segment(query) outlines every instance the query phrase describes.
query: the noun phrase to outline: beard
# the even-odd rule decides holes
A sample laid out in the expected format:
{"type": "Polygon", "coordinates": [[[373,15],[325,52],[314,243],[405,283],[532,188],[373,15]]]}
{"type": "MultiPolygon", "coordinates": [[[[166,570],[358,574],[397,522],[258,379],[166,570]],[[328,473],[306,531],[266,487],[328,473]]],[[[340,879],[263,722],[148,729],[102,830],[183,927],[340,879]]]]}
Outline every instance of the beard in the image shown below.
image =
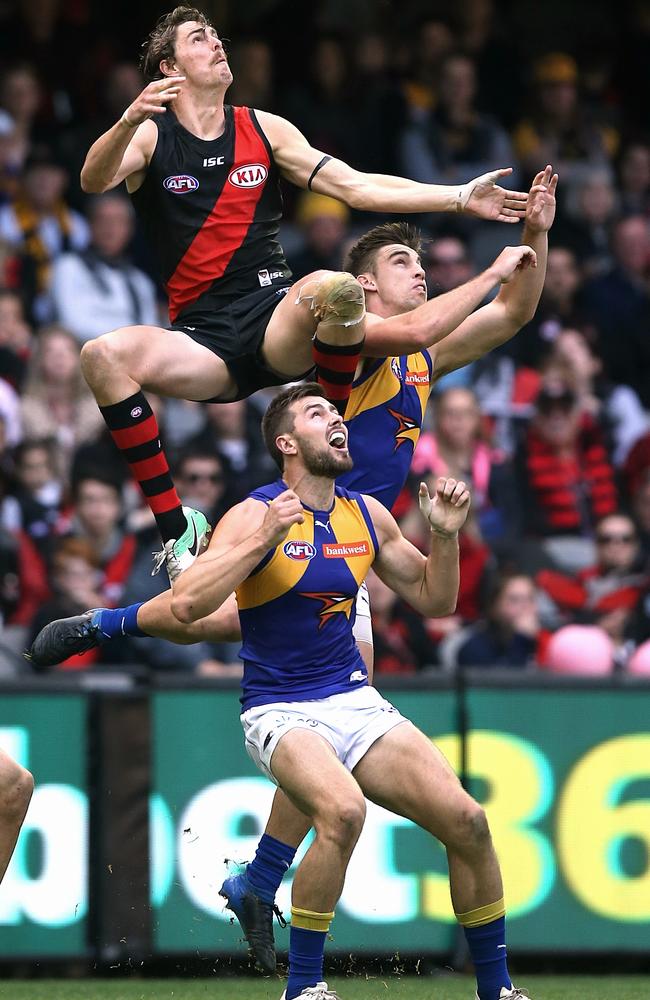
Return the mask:
{"type": "Polygon", "coordinates": [[[303,440],[300,444],[301,457],[306,470],[310,475],[331,479],[335,479],[344,472],[350,471],[353,467],[353,461],[349,452],[336,452],[328,447],[326,451],[319,451],[303,440]]]}

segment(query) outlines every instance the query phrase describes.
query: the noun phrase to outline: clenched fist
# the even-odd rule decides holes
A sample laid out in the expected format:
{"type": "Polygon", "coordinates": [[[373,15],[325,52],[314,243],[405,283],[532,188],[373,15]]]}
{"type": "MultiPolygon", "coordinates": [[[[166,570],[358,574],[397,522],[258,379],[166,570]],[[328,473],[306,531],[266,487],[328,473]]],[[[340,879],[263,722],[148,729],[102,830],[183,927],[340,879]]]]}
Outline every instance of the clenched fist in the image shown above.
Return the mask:
{"type": "Polygon", "coordinates": [[[270,550],[282,542],[293,524],[305,522],[302,504],[296,493],[291,490],[286,490],[270,502],[260,529],[263,534],[264,540],[270,550]]]}

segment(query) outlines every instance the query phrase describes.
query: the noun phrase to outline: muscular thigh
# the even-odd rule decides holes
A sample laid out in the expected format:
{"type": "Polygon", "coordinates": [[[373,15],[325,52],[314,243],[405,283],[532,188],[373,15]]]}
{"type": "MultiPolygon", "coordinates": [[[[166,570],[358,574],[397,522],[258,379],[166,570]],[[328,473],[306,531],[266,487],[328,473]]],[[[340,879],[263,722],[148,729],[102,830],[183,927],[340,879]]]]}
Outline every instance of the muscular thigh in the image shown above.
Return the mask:
{"type": "Polygon", "coordinates": [[[322,737],[305,729],[296,728],[289,731],[279,741],[271,759],[271,769],[278,784],[295,806],[305,815],[315,820],[321,815],[329,813],[351,797],[355,799],[360,796],[359,785],[337,758],[331,745],[322,737]]]}
{"type": "Polygon", "coordinates": [[[393,812],[411,820],[445,842],[455,822],[469,798],[447,760],[429,739],[411,723],[407,722],[392,729],[377,741],[354,768],[353,775],[367,798],[393,812]]]}
{"type": "Polygon", "coordinates": [[[324,271],[311,273],[295,283],[275,308],[268,323],[262,347],[262,355],[267,366],[277,373],[295,377],[302,375],[312,367],[312,341],[317,325],[308,301],[296,303],[303,285],[327,273],[324,271]]]}
{"type": "Polygon", "coordinates": [[[198,400],[209,399],[217,395],[234,393],[236,387],[223,360],[206,347],[194,341],[186,333],[147,326],[137,326],[118,330],[105,335],[105,339],[117,358],[125,367],[129,375],[145,389],[166,396],[184,399],[198,400]]]}

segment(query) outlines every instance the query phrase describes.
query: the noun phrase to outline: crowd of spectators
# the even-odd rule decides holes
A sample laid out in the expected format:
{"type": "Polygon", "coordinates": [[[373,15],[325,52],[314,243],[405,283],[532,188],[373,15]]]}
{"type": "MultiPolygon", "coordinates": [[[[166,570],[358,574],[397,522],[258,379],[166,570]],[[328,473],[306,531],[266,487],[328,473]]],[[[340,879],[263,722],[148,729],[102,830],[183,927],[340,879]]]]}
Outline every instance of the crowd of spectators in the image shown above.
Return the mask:
{"type": "MultiPolygon", "coordinates": [[[[437,384],[409,479],[394,509],[404,531],[417,544],[426,544],[416,502],[417,483],[444,473],[464,478],[472,485],[474,507],[461,536],[461,593],[455,615],[424,622],[370,575],[378,673],[411,673],[469,666],[569,670],[592,639],[605,649],[605,672],[648,668],[650,587],[650,134],[641,96],[650,90],[650,17],[645,3],[629,4],[622,23],[609,4],[588,5],[581,30],[552,31],[534,15],[535,6],[464,0],[450,8],[406,0],[397,16],[391,5],[323,1],[307,13],[309,48],[290,59],[281,27],[286,3],[267,3],[254,35],[252,26],[230,46],[235,80],[228,99],[286,115],[318,146],[366,171],[398,174],[425,182],[460,183],[492,167],[513,165],[512,187],[527,188],[534,173],[549,161],[560,174],[558,216],[550,237],[547,279],[536,316],[509,344],[437,384]],[[563,644],[553,641],[566,627],[580,630],[563,644]]],[[[79,351],[86,339],[137,322],[166,325],[166,305],[127,195],[120,189],[93,199],[82,194],[77,176],[86,150],[138,94],[143,84],[132,57],[147,8],[120,32],[103,22],[92,4],[46,1],[33,19],[29,4],[0,11],[4,39],[0,80],[0,673],[19,669],[21,648],[51,618],[152,597],[167,581],[149,574],[158,533],[79,373],[79,351]]],[[[260,438],[259,421],[270,394],[264,392],[245,402],[206,405],[151,397],[181,496],[214,521],[253,487],[276,476],[260,438]]],[[[282,239],[295,278],[321,267],[338,268],[348,242],[377,221],[319,195],[287,189],[282,239]]],[[[424,265],[433,297],[469,279],[521,233],[518,228],[442,216],[418,218],[425,235],[424,265]]],[[[110,651],[110,660],[213,675],[237,672],[236,646],[177,646],[140,638],[110,651]]],[[[67,660],[62,669],[77,670],[106,659],[103,650],[67,660]]]]}

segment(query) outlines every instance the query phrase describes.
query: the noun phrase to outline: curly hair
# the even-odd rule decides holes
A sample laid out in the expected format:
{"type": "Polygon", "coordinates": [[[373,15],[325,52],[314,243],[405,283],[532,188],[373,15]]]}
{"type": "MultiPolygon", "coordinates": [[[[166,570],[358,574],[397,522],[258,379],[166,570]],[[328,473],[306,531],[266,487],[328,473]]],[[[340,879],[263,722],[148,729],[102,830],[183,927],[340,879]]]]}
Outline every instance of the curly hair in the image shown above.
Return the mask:
{"type": "Polygon", "coordinates": [[[163,78],[164,74],[160,71],[160,63],[165,60],[173,59],[175,52],[176,33],[178,26],[186,22],[195,21],[207,28],[213,25],[203,12],[196,8],[185,6],[178,6],[172,11],[161,17],[155,27],[142,45],[140,64],[141,69],[146,80],[151,81],[163,78]]]}

